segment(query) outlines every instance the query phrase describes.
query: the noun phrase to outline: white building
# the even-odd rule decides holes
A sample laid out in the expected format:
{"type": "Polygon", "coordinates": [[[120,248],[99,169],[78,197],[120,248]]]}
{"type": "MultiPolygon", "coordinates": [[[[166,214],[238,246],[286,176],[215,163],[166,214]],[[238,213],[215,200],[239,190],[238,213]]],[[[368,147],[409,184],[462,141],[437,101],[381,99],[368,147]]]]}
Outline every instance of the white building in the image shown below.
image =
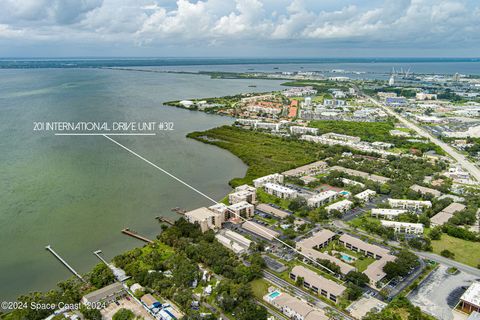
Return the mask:
{"type": "Polygon", "coordinates": [[[399,209],[389,209],[379,208],[375,208],[371,210],[371,213],[372,217],[378,218],[382,218],[391,220],[396,218],[398,215],[403,214],[408,212],[407,210],[399,209]]]}
{"type": "Polygon", "coordinates": [[[307,127],[299,126],[291,126],[290,129],[291,134],[310,134],[317,135],[318,133],[318,129],[316,128],[307,127]]]}
{"type": "Polygon", "coordinates": [[[423,234],[423,230],[424,230],[423,224],[419,223],[411,223],[392,221],[385,220],[381,220],[381,224],[386,227],[393,228],[396,233],[418,234],[423,234]]]}
{"type": "Polygon", "coordinates": [[[480,312],[480,282],[473,282],[470,286],[463,294],[460,298],[459,305],[460,306],[462,311],[466,313],[479,312],[480,312]]]}
{"type": "Polygon", "coordinates": [[[457,212],[463,211],[466,207],[465,205],[458,203],[451,203],[450,205],[445,208],[440,212],[430,218],[430,220],[432,227],[436,226],[440,226],[444,224],[457,212]]]}
{"type": "Polygon", "coordinates": [[[261,129],[275,131],[275,132],[280,130],[282,125],[280,123],[264,122],[258,122],[254,124],[254,128],[257,129],[261,129]]]}
{"type": "Polygon", "coordinates": [[[336,199],[338,195],[338,193],[332,190],[328,190],[323,192],[322,192],[311,197],[307,199],[307,203],[309,207],[313,207],[317,208],[322,206],[336,199]]]}
{"type": "Polygon", "coordinates": [[[315,95],[318,92],[311,86],[306,86],[304,87],[294,87],[284,90],[283,93],[286,97],[305,96],[315,95]]]}
{"type": "Polygon", "coordinates": [[[312,99],[311,97],[306,97],[304,101],[304,105],[307,107],[311,105],[312,99]]]}
{"type": "Polygon", "coordinates": [[[261,187],[265,184],[270,182],[271,183],[283,183],[284,179],[284,176],[280,174],[276,173],[258,178],[254,180],[253,181],[254,187],[257,188],[261,187]]]}
{"type": "Polygon", "coordinates": [[[365,184],[362,183],[357,181],[346,178],[341,178],[342,183],[345,185],[352,185],[356,186],[365,187],[365,184]]]}
{"type": "Polygon", "coordinates": [[[421,195],[425,195],[429,194],[435,197],[438,197],[442,195],[443,194],[439,191],[438,190],[414,184],[414,185],[411,186],[410,189],[421,194],[421,195]]]}
{"type": "Polygon", "coordinates": [[[346,289],[346,287],[331,280],[325,278],[321,276],[315,272],[302,266],[295,266],[290,273],[290,279],[296,281],[299,277],[303,278],[303,287],[310,289],[315,293],[323,296],[327,298],[336,303],[340,297],[346,289]]]}
{"type": "Polygon", "coordinates": [[[374,197],[375,197],[376,193],[375,191],[368,189],[367,189],[355,195],[354,197],[364,202],[368,202],[369,201],[374,197]]]}
{"type": "Polygon", "coordinates": [[[337,202],[330,205],[325,208],[329,214],[332,210],[337,210],[343,213],[344,213],[349,210],[353,206],[353,202],[348,200],[344,200],[337,202]]]}
{"type": "Polygon", "coordinates": [[[393,208],[404,209],[414,211],[419,211],[424,209],[425,208],[430,208],[433,204],[429,201],[408,200],[402,199],[388,199],[388,201],[389,205],[393,208]]]}
{"type": "Polygon", "coordinates": [[[232,204],[237,203],[243,201],[253,204],[256,202],[256,188],[249,186],[245,184],[238,187],[236,187],[234,192],[229,194],[229,203],[232,204]]]}
{"type": "Polygon", "coordinates": [[[280,235],[277,231],[267,228],[255,222],[251,221],[247,221],[242,224],[242,228],[266,239],[270,241],[271,241],[276,238],[280,235]]]}
{"type": "Polygon", "coordinates": [[[324,134],[321,136],[327,139],[331,139],[349,142],[352,142],[357,143],[361,141],[361,138],[355,136],[351,136],[347,135],[334,133],[331,132],[329,133],[324,134]]]}
{"type": "Polygon", "coordinates": [[[233,217],[242,217],[246,219],[253,217],[254,213],[254,205],[251,204],[245,201],[241,201],[237,203],[235,203],[227,207],[229,212],[232,216],[233,217]]]}
{"type": "Polygon", "coordinates": [[[245,119],[239,118],[241,119],[236,119],[236,123],[246,126],[252,126],[261,121],[254,119],[245,119]]]}
{"type": "Polygon", "coordinates": [[[225,220],[225,216],[219,213],[220,212],[215,212],[205,207],[202,207],[197,209],[186,212],[184,215],[187,221],[191,223],[198,223],[200,226],[202,232],[206,232],[207,230],[212,229],[221,228],[222,224],[225,220]]]}
{"type": "Polygon", "coordinates": [[[276,115],[282,112],[282,108],[274,107],[273,106],[269,107],[260,105],[249,105],[251,106],[247,106],[246,110],[253,113],[263,113],[272,115],[276,115]]]}
{"type": "Polygon", "coordinates": [[[277,184],[268,182],[263,186],[265,191],[270,194],[283,199],[291,199],[296,198],[298,194],[296,190],[277,184]]]}
{"type": "Polygon", "coordinates": [[[309,175],[321,173],[327,169],[328,165],[326,162],[322,161],[317,161],[312,163],[283,172],[282,175],[286,176],[287,177],[299,177],[305,175],[309,175]]]}
{"type": "Polygon", "coordinates": [[[215,237],[217,240],[218,241],[227,248],[231,250],[236,254],[242,254],[246,252],[246,249],[242,246],[230,239],[221,234],[216,234],[215,237]]]}
{"type": "Polygon", "coordinates": [[[287,317],[294,320],[327,320],[330,318],[325,315],[323,310],[312,306],[306,301],[302,300],[287,293],[273,290],[263,297],[264,300],[279,310],[287,317]]]}

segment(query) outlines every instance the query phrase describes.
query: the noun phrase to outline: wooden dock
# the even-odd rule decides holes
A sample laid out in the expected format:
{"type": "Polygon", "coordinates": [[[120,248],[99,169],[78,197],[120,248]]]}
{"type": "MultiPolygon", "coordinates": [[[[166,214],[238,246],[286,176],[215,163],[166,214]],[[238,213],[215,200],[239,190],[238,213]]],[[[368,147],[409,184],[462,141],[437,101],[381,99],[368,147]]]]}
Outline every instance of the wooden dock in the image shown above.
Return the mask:
{"type": "Polygon", "coordinates": [[[121,231],[121,232],[132,237],[145,242],[148,243],[154,243],[154,241],[147,238],[139,234],[134,231],[133,231],[128,228],[126,228],[121,231]]]}
{"type": "Polygon", "coordinates": [[[182,215],[188,211],[185,209],[183,209],[179,207],[176,207],[171,209],[172,212],[176,212],[178,214],[182,215]]]}
{"type": "Polygon", "coordinates": [[[50,252],[65,266],[77,277],[81,280],[81,281],[86,282],[80,274],[63,259],[60,255],[55,252],[53,248],[49,245],[48,245],[44,248],[50,252]]]}
{"type": "Polygon", "coordinates": [[[165,223],[172,226],[175,224],[175,221],[169,219],[162,216],[157,216],[156,219],[161,223],[165,223]]]}

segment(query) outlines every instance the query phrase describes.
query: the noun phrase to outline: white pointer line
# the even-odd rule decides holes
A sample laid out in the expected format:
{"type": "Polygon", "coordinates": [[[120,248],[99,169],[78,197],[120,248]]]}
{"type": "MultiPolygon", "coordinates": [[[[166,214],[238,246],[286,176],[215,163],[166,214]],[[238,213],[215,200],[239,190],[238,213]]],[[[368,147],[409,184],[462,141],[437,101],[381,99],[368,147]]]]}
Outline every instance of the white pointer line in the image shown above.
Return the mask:
{"type": "Polygon", "coordinates": [[[154,136],[157,134],[155,133],[55,133],[56,136],[106,136],[106,134],[113,136],[154,136]]]}
{"type": "MultiPolygon", "coordinates": [[[[157,165],[123,145],[118,142],[110,137],[106,134],[103,134],[104,137],[111,141],[125,150],[139,158],[162,172],[201,195],[215,204],[220,204],[210,197],[199,190],[170,173],[157,165]]],[[[315,264],[328,271],[333,274],[336,273],[319,263],[315,260],[309,257],[280,239],[273,234],[270,234],[266,231],[255,225],[251,225],[262,233],[266,233],[276,240],[294,251],[298,254],[311,261],[315,264]]],[[[249,221],[231,210],[227,208],[228,210],[242,220],[249,221]]]]}

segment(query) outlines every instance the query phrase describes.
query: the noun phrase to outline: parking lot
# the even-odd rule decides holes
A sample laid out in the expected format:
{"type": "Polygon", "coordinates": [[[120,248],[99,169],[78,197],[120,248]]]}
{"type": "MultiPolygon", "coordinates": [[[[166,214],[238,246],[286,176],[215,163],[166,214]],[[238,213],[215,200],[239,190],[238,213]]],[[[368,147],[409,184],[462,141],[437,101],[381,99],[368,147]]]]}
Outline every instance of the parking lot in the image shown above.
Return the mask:
{"type": "Polygon", "coordinates": [[[447,273],[447,266],[441,265],[427,277],[421,286],[408,295],[408,299],[415,305],[421,308],[425,312],[434,316],[438,319],[445,320],[454,320],[454,314],[452,310],[458,302],[460,297],[470,284],[478,278],[474,276],[463,272],[453,275],[447,273]]]}
{"type": "Polygon", "coordinates": [[[155,319],[139,304],[134,302],[130,297],[129,300],[125,298],[117,301],[118,303],[113,303],[109,305],[104,309],[100,311],[104,319],[112,319],[113,315],[119,310],[123,308],[130,310],[137,316],[144,318],[146,320],[151,320],[155,319]]]}

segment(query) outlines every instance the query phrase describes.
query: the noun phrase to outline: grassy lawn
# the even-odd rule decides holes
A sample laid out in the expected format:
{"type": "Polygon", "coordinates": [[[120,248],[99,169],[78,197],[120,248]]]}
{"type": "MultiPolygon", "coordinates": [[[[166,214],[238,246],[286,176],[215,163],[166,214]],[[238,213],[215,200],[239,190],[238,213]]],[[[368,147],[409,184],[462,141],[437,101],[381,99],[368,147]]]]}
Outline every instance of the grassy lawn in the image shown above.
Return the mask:
{"type": "Polygon", "coordinates": [[[169,246],[158,241],[153,242],[155,243],[144,246],[145,247],[140,248],[135,248],[120,255],[123,256],[134,256],[135,260],[134,264],[136,270],[140,270],[147,271],[154,268],[154,264],[160,261],[164,261],[170,258],[174,253],[174,249],[169,246]]]}
{"type": "Polygon", "coordinates": [[[284,209],[288,210],[288,207],[291,201],[284,199],[279,198],[274,196],[270,194],[261,189],[257,189],[257,201],[263,203],[269,204],[274,204],[284,209]]]}
{"type": "Polygon", "coordinates": [[[355,262],[355,267],[356,267],[358,271],[362,272],[366,270],[369,265],[375,261],[375,259],[370,257],[365,257],[362,259],[357,259],[355,262]]]}
{"type": "Polygon", "coordinates": [[[270,284],[270,283],[263,279],[257,279],[249,283],[250,284],[254,295],[258,300],[262,301],[263,296],[268,293],[268,288],[273,285],[270,284]]]}
{"type": "Polygon", "coordinates": [[[243,162],[249,166],[245,177],[233,179],[230,183],[234,186],[246,183],[250,183],[255,178],[277,172],[281,172],[307,164],[321,159],[325,146],[311,143],[304,141],[285,139],[267,134],[252,131],[238,128],[231,126],[223,126],[202,132],[195,132],[188,134],[188,137],[207,143],[215,145],[228,150],[240,158],[243,162]]]}
{"type": "Polygon", "coordinates": [[[455,238],[442,233],[441,240],[433,240],[432,242],[433,252],[439,255],[442,250],[449,250],[455,254],[454,260],[471,266],[476,267],[480,264],[480,242],[473,242],[461,239],[455,238]]]}
{"type": "Polygon", "coordinates": [[[356,267],[358,271],[363,272],[369,265],[375,261],[375,259],[370,257],[366,257],[361,254],[362,253],[355,252],[341,245],[336,241],[332,241],[326,247],[321,250],[319,250],[328,254],[329,251],[334,250],[340,252],[342,252],[356,258],[357,258],[352,265],[356,267]]]}
{"type": "Polygon", "coordinates": [[[385,139],[390,137],[389,131],[394,129],[393,123],[387,122],[362,122],[344,121],[324,120],[322,121],[312,121],[310,124],[311,127],[315,127],[319,129],[320,133],[325,133],[332,132],[360,137],[362,140],[369,141],[386,141],[385,139]]]}

